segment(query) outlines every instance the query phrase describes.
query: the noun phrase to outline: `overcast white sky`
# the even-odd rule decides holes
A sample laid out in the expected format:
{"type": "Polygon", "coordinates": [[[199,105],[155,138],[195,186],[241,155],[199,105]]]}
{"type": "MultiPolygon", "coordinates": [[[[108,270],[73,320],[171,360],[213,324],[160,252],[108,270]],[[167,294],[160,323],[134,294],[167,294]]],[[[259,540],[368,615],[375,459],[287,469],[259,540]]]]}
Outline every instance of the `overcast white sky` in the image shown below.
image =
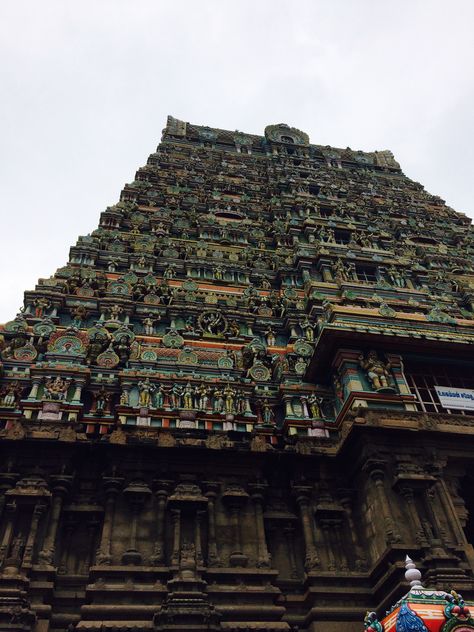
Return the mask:
{"type": "Polygon", "coordinates": [[[1,211],[0,284],[0,323],[13,318],[22,303],[23,289],[33,288],[38,277],[48,277],[67,261],[69,248],[79,236],[95,230],[101,210],[118,200],[120,190],[155,149],[168,114],[194,123],[261,134],[267,124],[284,122],[308,132],[312,143],[367,150],[391,148],[406,173],[458,210],[474,216],[473,169],[473,107],[474,101],[473,0],[142,0],[0,0],[0,197],[1,211]]]}

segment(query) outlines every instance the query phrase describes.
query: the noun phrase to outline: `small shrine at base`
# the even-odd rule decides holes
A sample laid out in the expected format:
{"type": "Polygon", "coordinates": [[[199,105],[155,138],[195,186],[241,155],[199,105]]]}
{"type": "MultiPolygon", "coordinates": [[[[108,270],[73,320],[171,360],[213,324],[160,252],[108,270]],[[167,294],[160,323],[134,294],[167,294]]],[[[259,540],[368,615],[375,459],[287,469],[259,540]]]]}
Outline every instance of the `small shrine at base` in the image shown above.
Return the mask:
{"type": "Polygon", "coordinates": [[[375,612],[367,612],[364,622],[364,632],[474,632],[474,602],[466,603],[460,594],[453,590],[446,592],[442,590],[432,590],[424,587],[421,582],[421,574],[411,559],[407,555],[405,577],[411,587],[408,593],[401,598],[387,613],[383,619],[379,620],[375,612]]]}

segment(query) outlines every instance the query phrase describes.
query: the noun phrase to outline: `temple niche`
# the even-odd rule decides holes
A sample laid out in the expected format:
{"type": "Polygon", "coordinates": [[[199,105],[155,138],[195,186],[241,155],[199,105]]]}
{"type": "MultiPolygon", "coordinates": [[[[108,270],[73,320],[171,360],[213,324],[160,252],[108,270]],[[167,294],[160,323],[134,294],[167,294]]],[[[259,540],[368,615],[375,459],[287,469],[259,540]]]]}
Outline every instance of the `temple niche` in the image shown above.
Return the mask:
{"type": "MultiPolygon", "coordinates": [[[[470,629],[464,599],[474,598],[474,497],[472,493],[474,387],[472,349],[474,339],[472,230],[469,219],[404,175],[390,150],[365,151],[312,144],[307,134],[287,124],[269,124],[261,135],[203,127],[169,117],[160,144],[121,192],[119,200],[101,213],[98,227],[71,247],[68,262],[25,294],[22,309],[0,328],[0,629],[35,632],[185,630],[346,632],[383,629],[380,617],[409,586],[403,557],[408,552],[435,593],[453,586],[464,594],[432,601],[449,630],[470,629]]],[[[403,620],[426,596],[409,594],[395,610],[403,620]]]]}

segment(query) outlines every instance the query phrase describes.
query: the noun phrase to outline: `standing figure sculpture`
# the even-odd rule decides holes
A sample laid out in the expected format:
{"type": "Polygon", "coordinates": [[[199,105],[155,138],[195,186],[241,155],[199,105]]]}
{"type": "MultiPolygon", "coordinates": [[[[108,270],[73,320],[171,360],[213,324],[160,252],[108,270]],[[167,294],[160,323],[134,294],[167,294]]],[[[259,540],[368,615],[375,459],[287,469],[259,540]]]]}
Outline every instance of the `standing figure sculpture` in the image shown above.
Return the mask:
{"type": "Polygon", "coordinates": [[[145,380],[138,382],[139,396],[139,404],[141,407],[148,408],[151,406],[152,400],[152,396],[156,389],[156,387],[151,383],[148,377],[145,380]]]}
{"type": "Polygon", "coordinates": [[[359,357],[359,364],[366,372],[368,378],[374,390],[392,388],[390,383],[391,379],[390,371],[391,367],[390,363],[385,363],[379,359],[376,351],[372,350],[367,353],[365,359],[362,353],[359,357]]]}

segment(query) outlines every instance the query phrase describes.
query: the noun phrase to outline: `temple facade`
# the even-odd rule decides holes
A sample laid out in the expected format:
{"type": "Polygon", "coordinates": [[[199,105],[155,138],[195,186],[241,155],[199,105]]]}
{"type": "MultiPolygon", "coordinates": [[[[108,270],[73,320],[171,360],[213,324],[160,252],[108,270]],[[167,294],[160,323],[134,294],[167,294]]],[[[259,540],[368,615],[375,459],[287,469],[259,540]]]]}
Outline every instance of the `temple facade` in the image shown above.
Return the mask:
{"type": "Polygon", "coordinates": [[[284,124],[269,125],[262,136],[198,126],[169,117],[160,145],[120,195],[120,201],[101,213],[99,227],[72,246],[68,263],[26,293],[20,313],[0,328],[0,630],[28,632],[218,631],[347,632],[366,629],[380,630],[383,612],[408,591],[404,555],[412,557],[433,591],[460,590],[466,599],[474,598],[474,233],[469,219],[404,175],[390,151],[365,152],[312,144],[304,132],[284,124]]]}

